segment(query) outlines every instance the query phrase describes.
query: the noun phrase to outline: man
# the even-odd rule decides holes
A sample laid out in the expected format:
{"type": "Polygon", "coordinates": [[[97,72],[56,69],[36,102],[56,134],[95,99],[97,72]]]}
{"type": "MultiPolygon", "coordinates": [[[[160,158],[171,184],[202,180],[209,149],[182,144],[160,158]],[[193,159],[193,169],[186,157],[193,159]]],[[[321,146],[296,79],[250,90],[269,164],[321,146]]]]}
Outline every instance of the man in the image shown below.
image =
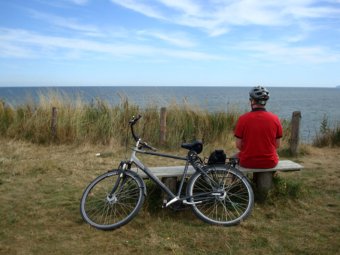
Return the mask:
{"type": "Polygon", "coordinates": [[[280,145],[280,140],[282,136],[282,127],[279,119],[275,114],[266,111],[265,106],[269,97],[269,93],[267,89],[261,86],[258,86],[251,89],[249,93],[251,107],[251,111],[240,116],[235,129],[234,134],[236,138],[236,146],[240,151],[238,155],[240,162],[240,166],[247,168],[272,168],[276,166],[279,160],[276,150],[280,145]]]}

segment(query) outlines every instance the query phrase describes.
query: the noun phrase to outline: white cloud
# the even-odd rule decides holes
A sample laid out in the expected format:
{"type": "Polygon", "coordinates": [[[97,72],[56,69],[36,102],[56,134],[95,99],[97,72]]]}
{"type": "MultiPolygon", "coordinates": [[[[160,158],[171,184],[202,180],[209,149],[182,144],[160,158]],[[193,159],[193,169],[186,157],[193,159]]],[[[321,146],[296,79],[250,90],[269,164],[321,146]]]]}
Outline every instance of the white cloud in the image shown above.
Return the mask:
{"type": "Polygon", "coordinates": [[[301,62],[306,64],[309,63],[314,64],[325,63],[340,62],[340,54],[333,52],[329,49],[324,47],[316,46],[307,46],[293,47],[288,45],[284,43],[268,43],[260,41],[250,41],[241,43],[234,47],[239,50],[246,51],[253,57],[267,61],[285,63],[287,64],[292,63],[297,63],[301,62]]]}
{"type": "Polygon", "coordinates": [[[89,0],[67,0],[74,4],[80,5],[84,5],[88,4],[89,0]]]}
{"type": "Polygon", "coordinates": [[[176,9],[184,13],[188,16],[190,15],[193,16],[201,16],[203,12],[202,7],[196,3],[199,3],[194,1],[188,0],[157,0],[161,3],[165,5],[170,8],[176,9]]]}
{"type": "MultiPolygon", "coordinates": [[[[9,42],[7,41],[1,40],[0,43],[0,56],[3,57],[25,58],[31,58],[35,56],[34,52],[28,48],[23,47],[14,45],[13,44],[10,40],[9,42]]],[[[1,39],[1,34],[0,37],[1,39]]]]}
{"type": "Polygon", "coordinates": [[[63,53],[66,56],[74,52],[81,55],[95,53],[99,58],[98,54],[103,54],[104,57],[139,57],[158,58],[163,56],[191,60],[203,60],[207,61],[214,60],[222,60],[220,56],[197,51],[181,50],[176,50],[165,48],[123,43],[118,44],[110,43],[104,43],[96,41],[52,36],[47,36],[24,30],[0,28],[0,46],[5,45],[12,45],[12,48],[4,47],[0,51],[2,57],[6,57],[10,56],[15,57],[29,57],[29,56],[38,58],[51,57],[51,54],[59,55],[61,51],[68,51],[63,53]],[[27,52],[31,52],[31,54],[27,56],[27,52]],[[43,55],[44,51],[46,55],[43,55]]]}
{"type": "Polygon", "coordinates": [[[246,26],[250,25],[275,26],[286,26],[300,23],[302,20],[322,17],[339,19],[340,15],[340,9],[326,4],[322,5],[316,0],[288,0],[284,1],[270,0],[265,1],[261,0],[231,0],[227,1],[217,0],[195,1],[191,0],[151,0],[147,1],[139,0],[111,0],[111,2],[149,17],[164,20],[170,23],[201,29],[211,35],[220,35],[228,32],[232,26],[246,26]]]}
{"type": "Polygon", "coordinates": [[[193,47],[197,44],[192,40],[185,34],[181,32],[166,32],[151,30],[141,30],[143,31],[138,31],[137,34],[145,37],[145,36],[158,39],[160,40],[176,46],[188,48],[193,47]]]}
{"type": "Polygon", "coordinates": [[[148,4],[144,4],[140,2],[142,1],[128,0],[123,0],[125,1],[117,0],[111,0],[111,2],[116,3],[114,4],[120,5],[128,9],[130,9],[134,11],[149,17],[158,19],[162,20],[166,20],[166,17],[156,8],[155,7],[148,4]]]}
{"type": "MultiPolygon", "coordinates": [[[[317,0],[289,0],[283,1],[269,0],[265,1],[253,0],[148,0],[111,0],[111,2],[139,13],[148,17],[175,24],[202,30],[213,36],[222,35],[241,26],[257,25],[261,27],[288,27],[287,32],[280,34],[276,31],[271,38],[263,36],[255,41],[249,41],[249,38],[258,38],[253,35],[249,36],[247,41],[246,37],[240,36],[238,42],[233,45],[229,42],[231,48],[244,51],[255,57],[267,60],[286,62],[298,60],[316,63],[340,61],[339,53],[326,46],[318,46],[316,40],[314,45],[302,46],[304,42],[315,29],[321,29],[325,24],[311,26],[308,19],[323,17],[336,19],[340,17],[339,8],[332,8],[326,5],[316,5],[317,0]]],[[[31,17],[38,19],[50,24],[70,30],[73,34],[71,38],[66,35],[60,36],[47,36],[26,30],[19,30],[0,28],[0,56],[27,57],[38,56],[43,53],[47,57],[55,55],[63,51],[63,56],[80,56],[93,53],[121,57],[135,57],[146,56],[150,58],[161,57],[168,57],[184,59],[217,60],[224,58],[227,53],[220,50],[219,55],[198,51],[178,50],[168,47],[153,46],[161,41],[174,46],[186,48],[195,47],[205,42],[198,43],[189,36],[189,31],[184,32],[175,27],[176,32],[166,31],[159,29],[148,28],[138,31],[129,31],[122,29],[116,33],[95,25],[82,23],[79,19],[66,17],[30,10],[31,17]],[[91,36],[91,40],[75,39],[79,34],[91,36]],[[119,33],[123,40],[114,40],[119,33]],[[146,40],[136,44],[136,38],[146,40]]],[[[77,4],[87,4],[89,1],[71,0],[77,4]]],[[[215,53],[219,43],[209,51],[215,53]]],[[[215,38],[209,38],[211,43],[215,38]]]]}
{"type": "MultiPolygon", "coordinates": [[[[48,36],[25,30],[0,28],[0,57],[6,58],[10,57],[19,58],[40,58],[44,59],[63,58],[67,59],[82,58],[136,58],[146,58],[148,61],[162,59],[166,61],[168,57],[178,59],[208,61],[215,61],[225,60],[228,53],[220,50],[218,55],[199,51],[187,50],[176,50],[171,48],[151,46],[149,45],[125,43],[108,43],[91,40],[52,36],[48,36]]],[[[278,42],[266,42],[257,40],[242,42],[233,45],[229,44],[228,51],[234,55],[246,53],[248,57],[257,59],[261,61],[266,61],[280,63],[311,63],[311,64],[340,62],[340,54],[326,47],[318,46],[291,46],[289,39],[278,42]]],[[[168,36],[159,32],[141,31],[140,34],[146,36],[156,37],[176,45],[191,47],[192,41],[184,39],[175,39],[169,34],[168,36]]]]}
{"type": "Polygon", "coordinates": [[[88,25],[80,23],[76,18],[68,18],[47,13],[40,12],[33,10],[29,10],[30,13],[33,18],[41,20],[49,23],[53,25],[80,32],[90,36],[102,36],[103,32],[97,27],[93,25],[88,25]]]}

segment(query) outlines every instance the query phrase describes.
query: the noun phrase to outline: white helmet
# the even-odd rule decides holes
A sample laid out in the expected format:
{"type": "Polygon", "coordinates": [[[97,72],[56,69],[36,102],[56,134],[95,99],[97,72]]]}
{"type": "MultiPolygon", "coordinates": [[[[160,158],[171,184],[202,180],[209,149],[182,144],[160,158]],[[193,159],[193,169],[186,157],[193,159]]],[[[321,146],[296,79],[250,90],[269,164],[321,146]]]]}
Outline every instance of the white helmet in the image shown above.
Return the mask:
{"type": "Polygon", "coordinates": [[[269,92],[265,87],[259,86],[255,86],[257,87],[252,88],[249,93],[250,99],[255,101],[260,104],[265,105],[267,100],[269,99],[269,92]]]}

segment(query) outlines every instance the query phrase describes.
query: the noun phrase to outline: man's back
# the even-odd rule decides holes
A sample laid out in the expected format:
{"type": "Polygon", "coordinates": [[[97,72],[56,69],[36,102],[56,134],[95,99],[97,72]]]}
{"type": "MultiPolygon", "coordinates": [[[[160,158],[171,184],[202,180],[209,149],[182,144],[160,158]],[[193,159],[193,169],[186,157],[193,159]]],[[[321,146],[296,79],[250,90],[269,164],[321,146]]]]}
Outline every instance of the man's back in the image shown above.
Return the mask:
{"type": "Polygon", "coordinates": [[[263,108],[258,108],[241,116],[238,121],[235,130],[235,135],[237,138],[242,140],[240,154],[239,152],[240,164],[241,166],[249,168],[271,168],[277,165],[279,159],[276,150],[277,147],[276,140],[282,137],[282,129],[279,118],[272,113],[268,112],[263,108]]]}

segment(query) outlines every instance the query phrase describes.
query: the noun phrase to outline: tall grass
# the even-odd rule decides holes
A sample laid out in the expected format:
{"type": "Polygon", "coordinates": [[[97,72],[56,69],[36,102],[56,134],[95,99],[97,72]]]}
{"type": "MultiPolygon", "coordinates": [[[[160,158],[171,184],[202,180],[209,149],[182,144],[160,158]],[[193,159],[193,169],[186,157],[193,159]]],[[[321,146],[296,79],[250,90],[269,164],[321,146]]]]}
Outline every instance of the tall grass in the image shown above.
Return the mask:
{"type": "MultiPolygon", "coordinates": [[[[54,92],[47,94],[41,94],[37,102],[30,101],[22,105],[13,107],[0,100],[0,136],[44,144],[53,142],[62,143],[81,143],[108,144],[114,142],[125,143],[128,132],[128,121],[133,115],[140,114],[144,117],[136,127],[137,132],[147,141],[156,146],[159,145],[160,130],[159,126],[160,120],[160,110],[158,106],[152,105],[142,108],[129,102],[127,98],[122,98],[119,105],[111,105],[107,102],[100,99],[94,99],[91,103],[86,103],[80,98],[75,100],[59,93],[54,92]],[[56,138],[51,135],[52,107],[57,107],[57,127],[56,138]]],[[[166,147],[178,146],[181,142],[196,139],[202,140],[206,143],[226,143],[231,139],[234,126],[240,114],[237,110],[222,112],[210,112],[193,107],[187,104],[182,105],[172,104],[167,107],[166,147]]]]}
{"type": "Polygon", "coordinates": [[[317,147],[324,147],[328,146],[335,147],[339,147],[340,145],[340,122],[333,126],[335,127],[330,127],[329,121],[327,116],[325,115],[320,125],[320,129],[318,133],[316,135],[313,141],[313,145],[317,147]]]}

